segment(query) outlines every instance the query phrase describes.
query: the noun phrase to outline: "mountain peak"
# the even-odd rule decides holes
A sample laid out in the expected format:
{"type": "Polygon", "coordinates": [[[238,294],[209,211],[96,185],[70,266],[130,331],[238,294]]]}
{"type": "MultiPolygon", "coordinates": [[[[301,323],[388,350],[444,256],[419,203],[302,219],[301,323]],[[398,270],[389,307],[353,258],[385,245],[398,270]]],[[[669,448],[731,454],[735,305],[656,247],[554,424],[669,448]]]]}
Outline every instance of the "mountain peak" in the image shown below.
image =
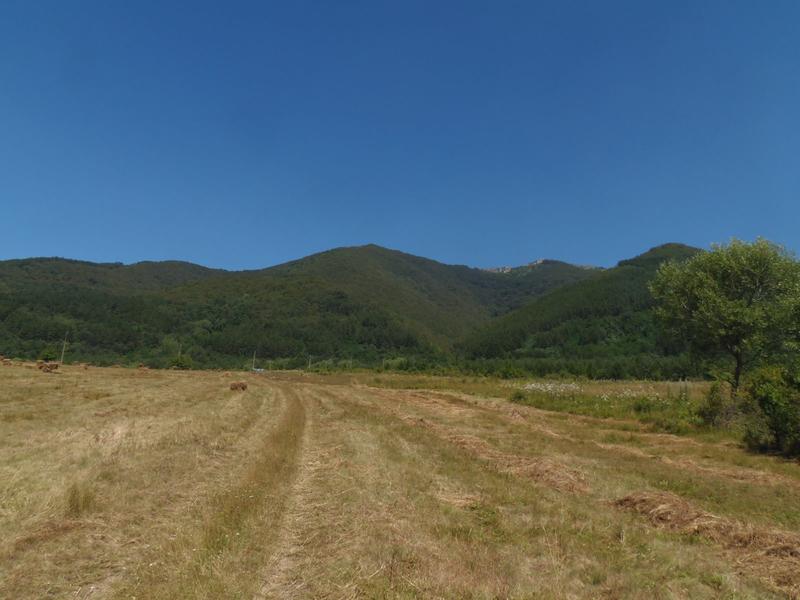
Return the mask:
{"type": "Polygon", "coordinates": [[[701,249],[680,243],[671,242],[656,246],[641,254],[632,258],[620,261],[617,266],[652,266],[668,260],[685,260],[702,251],[701,249]]]}
{"type": "Polygon", "coordinates": [[[540,258],[523,265],[515,266],[503,266],[486,268],[482,270],[494,273],[507,274],[515,274],[530,272],[538,269],[542,267],[548,267],[555,268],[562,267],[572,269],[576,268],[590,270],[600,268],[595,266],[585,265],[576,265],[558,260],[546,258],[540,258]]]}

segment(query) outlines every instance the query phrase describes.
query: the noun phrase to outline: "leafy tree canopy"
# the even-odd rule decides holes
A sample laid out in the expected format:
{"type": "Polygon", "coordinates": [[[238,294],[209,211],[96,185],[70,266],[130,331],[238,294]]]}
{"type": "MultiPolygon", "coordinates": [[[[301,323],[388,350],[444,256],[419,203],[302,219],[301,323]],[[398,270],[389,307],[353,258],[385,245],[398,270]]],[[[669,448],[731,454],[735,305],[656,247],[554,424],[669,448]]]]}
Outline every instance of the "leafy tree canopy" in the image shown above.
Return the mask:
{"type": "Polygon", "coordinates": [[[800,263],[785,249],[762,238],[752,243],[735,240],[726,245],[715,245],[710,252],[700,253],[684,263],[667,262],[660,267],[650,287],[657,304],[655,314],[673,335],[686,341],[695,353],[708,357],[727,356],[732,366],[727,376],[734,394],[738,391],[743,373],[767,357],[784,357],[796,349],[800,324],[800,263]]]}

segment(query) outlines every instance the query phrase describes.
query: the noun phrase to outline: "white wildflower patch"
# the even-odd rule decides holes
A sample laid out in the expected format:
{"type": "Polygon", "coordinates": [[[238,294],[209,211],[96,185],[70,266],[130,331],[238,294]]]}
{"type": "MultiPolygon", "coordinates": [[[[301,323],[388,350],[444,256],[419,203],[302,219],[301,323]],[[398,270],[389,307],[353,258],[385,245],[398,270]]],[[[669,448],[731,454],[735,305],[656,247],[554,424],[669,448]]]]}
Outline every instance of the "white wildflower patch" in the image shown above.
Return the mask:
{"type": "Polygon", "coordinates": [[[542,393],[554,396],[560,396],[576,394],[582,391],[581,386],[573,382],[532,382],[522,386],[523,391],[542,393]]]}

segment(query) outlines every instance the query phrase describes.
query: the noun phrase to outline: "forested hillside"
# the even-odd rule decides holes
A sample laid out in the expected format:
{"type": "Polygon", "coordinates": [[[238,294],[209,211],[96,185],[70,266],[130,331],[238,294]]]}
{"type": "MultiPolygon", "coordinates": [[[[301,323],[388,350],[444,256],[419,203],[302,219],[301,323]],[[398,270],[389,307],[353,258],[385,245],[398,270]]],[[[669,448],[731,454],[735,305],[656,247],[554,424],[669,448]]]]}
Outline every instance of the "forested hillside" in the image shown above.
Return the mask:
{"type": "Polygon", "coordinates": [[[159,262],[145,261],[130,265],[124,265],[120,263],[97,263],[59,258],[36,258],[30,259],[0,261],[0,292],[11,293],[20,289],[36,289],[40,286],[65,285],[89,288],[127,294],[145,291],[156,291],[224,274],[225,271],[213,269],[190,263],[178,261],[165,261],[159,262]]]}
{"type": "Polygon", "coordinates": [[[220,271],[178,261],[123,264],[99,264],[54,258],[0,261],[0,354],[30,358],[56,355],[66,334],[69,359],[99,363],[144,363],[156,366],[241,366],[255,354],[259,365],[296,366],[323,361],[352,361],[365,365],[391,364],[409,368],[444,367],[505,374],[566,372],[594,377],[676,377],[698,373],[681,346],[662,339],[651,315],[652,300],[647,285],[663,260],[684,260],[698,250],[677,244],[666,244],[607,270],[579,267],[551,259],[497,272],[441,263],[373,245],[332,250],[267,269],[238,272],[220,271]]]}
{"type": "Polygon", "coordinates": [[[601,272],[584,281],[556,289],[521,308],[497,319],[470,335],[460,348],[465,356],[488,369],[517,370],[542,374],[564,372],[576,373],[594,377],[677,377],[694,374],[698,367],[690,362],[681,345],[664,339],[660,334],[651,310],[653,302],[648,286],[660,264],[666,260],[683,261],[696,253],[697,249],[678,244],[665,244],[629,260],[623,260],[614,268],[601,272]]]}
{"type": "Polygon", "coordinates": [[[370,365],[385,358],[407,357],[422,365],[450,361],[453,344],[479,325],[508,312],[557,287],[594,277],[596,271],[550,260],[512,276],[438,262],[371,245],[333,250],[260,271],[226,272],[178,262],[119,264],[98,264],[60,259],[35,259],[0,262],[0,354],[30,357],[54,354],[67,334],[70,359],[98,362],[143,362],[157,366],[238,366],[255,352],[261,360],[281,360],[283,365],[306,364],[307,360],[354,359],[370,365]]]}

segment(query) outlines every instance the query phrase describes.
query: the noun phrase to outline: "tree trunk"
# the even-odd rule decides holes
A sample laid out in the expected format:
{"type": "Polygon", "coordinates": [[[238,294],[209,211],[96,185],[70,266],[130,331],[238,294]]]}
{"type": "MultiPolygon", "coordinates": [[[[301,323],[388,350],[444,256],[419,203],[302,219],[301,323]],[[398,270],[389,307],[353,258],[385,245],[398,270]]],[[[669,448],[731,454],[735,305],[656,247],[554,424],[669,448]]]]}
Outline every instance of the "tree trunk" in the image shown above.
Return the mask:
{"type": "Polygon", "coordinates": [[[732,399],[736,399],[738,395],[743,367],[743,357],[741,351],[737,351],[733,353],[735,362],[732,384],[731,395],[732,399]]]}

